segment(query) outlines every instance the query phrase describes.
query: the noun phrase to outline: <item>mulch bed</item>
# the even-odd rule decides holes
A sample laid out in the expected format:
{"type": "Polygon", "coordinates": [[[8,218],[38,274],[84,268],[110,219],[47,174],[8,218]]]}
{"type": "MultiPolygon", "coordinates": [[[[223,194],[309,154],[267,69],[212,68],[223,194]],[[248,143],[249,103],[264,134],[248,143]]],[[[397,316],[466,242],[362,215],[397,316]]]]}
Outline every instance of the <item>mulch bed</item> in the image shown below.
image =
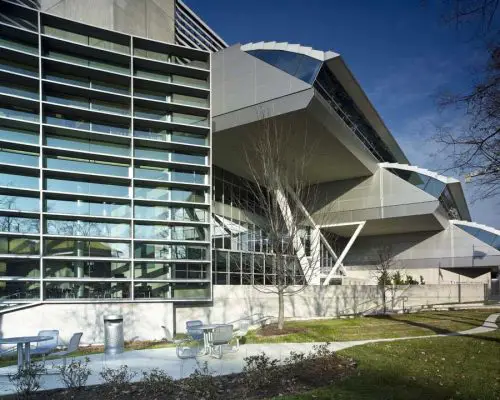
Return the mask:
{"type": "MultiPolygon", "coordinates": [[[[328,352],[312,357],[308,357],[284,364],[265,364],[249,371],[236,374],[219,376],[199,375],[176,381],[159,381],[152,385],[141,382],[113,386],[107,385],[90,386],[79,390],[59,389],[34,393],[30,398],[42,400],[52,399],[59,400],[67,399],[84,400],[148,399],[165,400],[170,399],[183,400],[202,399],[207,400],[212,399],[217,400],[266,399],[276,396],[302,393],[315,388],[328,385],[354,374],[356,370],[356,364],[352,359],[339,356],[332,352],[328,352]]],[[[18,398],[14,395],[5,397],[1,399],[13,399],[18,398]]]]}

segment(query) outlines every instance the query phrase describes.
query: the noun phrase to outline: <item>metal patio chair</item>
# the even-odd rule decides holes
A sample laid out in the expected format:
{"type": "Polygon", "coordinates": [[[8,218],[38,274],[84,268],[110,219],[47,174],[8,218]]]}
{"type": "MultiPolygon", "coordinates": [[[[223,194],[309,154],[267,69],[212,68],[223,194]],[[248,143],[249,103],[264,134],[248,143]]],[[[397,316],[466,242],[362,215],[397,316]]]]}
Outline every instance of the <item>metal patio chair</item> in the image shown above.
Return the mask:
{"type": "Polygon", "coordinates": [[[233,325],[220,325],[215,328],[212,335],[211,350],[211,355],[216,358],[222,358],[223,352],[223,348],[230,348],[230,342],[233,338],[233,325]]]}
{"type": "Polygon", "coordinates": [[[42,330],[38,332],[38,336],[49,336],[53,338],[46,341],[41,342],[37,342],[37,344],[35,348],[30,349],[30,355],[42,355],[43,360],[45,360],[45,356],[47,355],[56,349],[58,345],[59,334],[59,330],[42,330]]]}
{"type": "Polygon", "coordinates": [[[236,341],[236,346],[234,350],[237,351],[239,350],[240,342],[240,341],[248,332],[250,325],[250,320],[246,319],[241,319],[243,320],[238,321],[238,329],[233,332],[233,337],[236,341]]]}
{"type": "Polygon", "coordinates": [[[70,339],[67,349],[62,351],[56,352],[51,354],[51,356],[62,356],[63,358],[63,365],[65,368],[66,364],[67,356],[72,353],[77,351],[79,346],[80,340],[83,334],[82,332],[77,332],[79,333],[74,333],[70,339]]]}
{"type": "Polygon", "coordinates": [[[192,320],[186,322],[186,332],[188,337],[184,339],[176,339],[172,341],[176,344],[176,353],[177,357],[181,359],[194,358],[199,354],[201,342],[204,340],[203,330],[199,328],[204,324],[201,320],[192,320]],[[198,344],[194,347],[187,346],[187,343],[195,341],[198,344]]]}

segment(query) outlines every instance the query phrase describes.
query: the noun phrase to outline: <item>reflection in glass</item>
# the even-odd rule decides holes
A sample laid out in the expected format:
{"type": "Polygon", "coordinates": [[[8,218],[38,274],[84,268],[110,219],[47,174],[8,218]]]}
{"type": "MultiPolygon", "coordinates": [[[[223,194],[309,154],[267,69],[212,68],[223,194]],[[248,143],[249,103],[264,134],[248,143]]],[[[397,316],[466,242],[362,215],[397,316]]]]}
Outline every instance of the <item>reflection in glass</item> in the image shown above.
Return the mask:
{"type": "Polygon", "coordinates": [[[34,122],[38,122],[39,118],[38,111],[14,106],[0,106],[0,117],[4,117],[18,119],[26,121],[34,122]]]}
{"type": "Polygon", "coordinates": [[[5,210],[28,211],[34,212],[39,211],[39,197],[27,197],[8,195],[0,195],[0,209],[5,210]]]}
{"type": "Polygon", "coordinates": [[[47,168],[60,170],[71,171],[86,173],[111,175],[118,176],[127,177],[129,173],[129,168],[127,164],[114,163],[110,162],[105,162],[100,160],[82,159],[59,156],[56,158],[49,157],[45,158],[45,163],[47,168]]]}
{"type": "Polygon", "coordinates": [[[67,180],[46,178],[45,185],[46,190],[58,192],[73,193],[96,195],[103,195],[111,197],[129,197],[129,190],[128,186],[123,186],[90,182],[73,180],[67,180]]]}
{"type": "Polygon", "coordinates": [[[38,144],[39,140],[39,136],[38,131],[32,131],[18,128],[14,128],[5,126],[0,126],[0,139],[9,141],[26,143],[31,144],[38,144]]]}
{"type": "Polygon", "coordinates": [[[171,265],[166,263],[144,262],[139,263],[135,263],[134,269],[135,279],[171,279],[171,265]]]}
{"type": "Polygon", "coordinates": [[[134,176],[137,178],[156,180],[169,181],[170,179],[168,169],[163,167],[144,166],[140,166],[134,169],[134,176]]]}
{"type": "Polygon", "coordinates": [[[161,259],[170,259],[170,245],[165,244],[151,243],[136,243],[134,253],[135,258],[140,258],[161,259]]]}
{"type": "Polygon", "coordinates": [[[48,50],[45,55],[46,56],[52,59],[65,62],[68,62],[88,67],[100,69],[111,72],[123,74],[129,74],[130,69],[122,64],[114,63],[109,61],[105,61],[98,59],[90,57],[85,58],[68,53],[63,53],[58,51],[48,50]]]}
{"type": "Polygon", "coordinates": [[[39,167],[39,158],[37,153],[30,152],[18,150],[4,148],[0,150],[0,163],[19,165],[33,167],[39,167]]]}
{"type": "Polygon", "coordinates": [[[13,84],[5,83],[0,82],[0,93],[9,95],[18,96],[38,100],[39,98],[38,90],[35,88],[29,86],[25,86],[17,84],[13,84]]]}
{"type": "Polygon", "coordinates": [[[85,151],[92,153],[100,153],[124,156],[130,156],[130,150],[128,145],[117,144],[113,143],[98,141],[91,139],[81,139],[73,137],[59,136],[51,136],[46,136],[46,143],[48,146],[85,151]]]}
{"type": "Polygon", "coordinates": [[[44,277],[51,278],[131,278],[131,270],[130,263],[124,262],[92,260],[44,260],[44,277]]]}
{"type": "Polygon", "coordinates": [[[7,173],[0,173],[0,186],[3,186],[11,188],[18,188],[35,189],[39,189],[39,179],[38,177],[18,175],[7,173]]]}
{"type": "Polygon", "coordinates": [[[0,254],[30,255],[39,255],[39,241],[38,239],[14,237],[0,237],[0,254]]]}
{"type": "Polygon", "coordinates": [[[47,300],[85,299],[94,300],[101,300],[126,299],[130,298],[130,282],[75,282],[58,282],[44,281],[44,295],[47,300]]]}
{"type": "Polygon", "coordinates": [[[0,300],[7,300],[11,301],[18,300],[36,300],[40,298],[40,286],[39,282],[15,281],[2,281],[0,284],[0,300]]]}
{"type": "Polygon", "coordinates": [[[207,264],[182,263],[177,263],[172,268],[172,279],[209,279],[208,268],[207,264]]]}
{"type": "Polygon", "coordinates": [[[134,210],[135,218],[140,219],[148,219],[169,220],[170,218],[170,208],[163,206],[149,206],[135,205],[134,210]]]}
{"type": "Polygon", "coordinates": [[[33,66],[25,63],[21,64],[13,61],[2,58],[0,58],[0,69],[6,71],[23,74],[28,76],[37,77],[39,72],[38,67],[33,66]]]}
{"type": "Polygon", "coordinates": [[[175,162],[186,163],[201,165],[206,165],[207,157],[203,155],[177,152],[171,152],[171,161],[175,162]]]}
{"type": "Polygon", "coordinates": [[[129,136],[130,132],[129,127],[123,125],[100,122],[91,122],[83,120],[76,120],[58,113],[54,114],[46,111],[44,121],[46,124],[50,124],[68,128],[84,130],[117,135],[124,136],[129,136]]]}
{"type": "Polygon", "coordinates": [[[171,135],[171,141],[174,142],[190,144],[197,145],[208,145],[208,139],[207,135],[182,132],[178,131],[174,131],[171,135]]]}
{"type": "Polygon", "coordinates": [[[23,233],[34,234],[39,233],[39,220],[36,218],[29,218],[13,216],[0,216],[0,232],[23,233]]]}
{"type": "Polygon", "coordinates": [[[172,298],[178,300],[194,300],[209,299],[210,295],[211,285],[208,283],[202,283],[188,282],[184,283],[176,282],[172,284],[172,298]]]}
{"type": "Polygon", "coordinates": [[[105,202],[101,203],[84,201],[79,200],[75,201],[57,200],[48,199],[45,203],[45,211],[53,213],[100,216],[111,217],[130,217],[130,207],[128,204],[110,203],[105,202]]]}
{"type": "Polygon", "coordinates": [[[196,202],[204,203],[205,201],[205,195],[203,191],[198,191],[194,190],[192,191],[188,190],[172,189],[171,192],[171,200],[175,201],[196,202]]]}
{"type": "Polygon", "coordinates": [[[101,237],[130,237],[130,228],[129,224],[91,221],[73,220],[56,220],[46,219],[46,233],[51,235],[74,236],[101,237]]]}
{"type": "Polygon", "coordinates": [[[9,259],[0,259],[0,277],[9,277],[32,278],[38,278],[40,275],[40,264],[39,260],[21,259],[17,259],[11,258],[9,259]]]}
{"type": "Polygon", "coordinates": [[[64,239],[44,239],[45,249],[44,254],[50,256],[62,256],[67,257],[71,256],[78,257],[91,257],[102,258],[106,257],[115,258],[130,258],[130,244],[125,242],[110,242],[99,240],[88,240],[82,239],[78,240],[64,239]]]}
{"type": "Polygon", "coordinates": [[[163,225],[142,225],[136,223],[134,227],[135,237],[142,239],[169,239],[170,227],[163,225]]]}
{"type": "Polygon", "coordinates": [[[140,187],[136,186],[134,189],[134,194],[136,198],[148,199],[153,200],[165,200],[163,201],[169,200],[169,190],[165,188],[160,187],[156,188],[152,187],[140,187]]]}

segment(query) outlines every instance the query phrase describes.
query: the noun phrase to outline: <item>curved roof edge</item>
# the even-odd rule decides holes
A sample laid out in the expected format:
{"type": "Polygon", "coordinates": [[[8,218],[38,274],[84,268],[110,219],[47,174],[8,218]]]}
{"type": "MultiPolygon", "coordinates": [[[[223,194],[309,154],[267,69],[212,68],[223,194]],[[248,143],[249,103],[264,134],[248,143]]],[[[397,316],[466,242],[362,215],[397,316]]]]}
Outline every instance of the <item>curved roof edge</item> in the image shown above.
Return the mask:
{"type": "Polygon", "coordinates": [[[394,163],[389,163],[383,162],[385,163],[379,163],[379,166],[385,168],[392,168],[410,171],[416,172],[433,178],[438,180],[446,184],[457,183],[461,182],[455,178],[444,176],[430,170],[406,164],[394,163]]]}
{"type": "Polygon", "coordinates": [[[302,54],[321,61],[326,61],[334,58],[339,56],[339,54],[332,51],[325,51],[316,50],[310,47],[303,46],[299,44],[291,44],[287,42],[277,42],[273,41],[269,42],[265,42],[261,41],[263,42],[249,43],[240,46],[241,51],[262,50],[278,50],[292,52],[302,54]]]}
{"type": "Polygon", "coordinates": [[[458,225],[464,225],[483,230],[487,231],[496,235],[500,236],[500,230],[498,230],[494,228],[487,225],[481,224],[474,222],[467,221],[461,220],[450,220],[450,223],[458,225]]]}

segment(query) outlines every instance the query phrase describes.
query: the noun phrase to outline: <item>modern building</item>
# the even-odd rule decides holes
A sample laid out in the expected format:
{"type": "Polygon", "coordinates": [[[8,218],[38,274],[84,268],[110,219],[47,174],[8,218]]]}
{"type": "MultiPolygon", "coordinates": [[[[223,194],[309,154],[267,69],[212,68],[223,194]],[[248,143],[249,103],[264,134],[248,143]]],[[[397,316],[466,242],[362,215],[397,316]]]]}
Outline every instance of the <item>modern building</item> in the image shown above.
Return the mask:
{"type": "MultiPolygon", "coordinates": [[[[500,260],[500,231],[472,222],[460,182],[411,165],[339,54],[286,43],[271,42],[229,46],[180,0],[0,0],[0,309],[5,321],[44,315],[44,322],[74,319],[79,325],[84,315],[94,322],[106,311],[118,309],[132,319],[140,319],[143,332],[159,330],[153,313],[168,325],[181,321],[175,314],[213,306],[225,285],[272,285],[275,279],[274,256],[261,225],[262,213],[250,198],[248,160],[244,155],[266,119],[289,130],[287,154],[291,161],[304,152],[304,142],[295,139],[307,133],[311,161],[304,172],[309,186],[320,194],[317,201],[304,207],[304,235],[289,256],[293,270],[293,283],[317,286],[373,283],[379,247],[390,247],[399,271],[424,283],[489,282],[497,277],[500,260]],[[302,271],[311,266],[315,273],[305,277],[302,271]]],[[[289,192],[283,201],[299,201],[289,192]]]]}

